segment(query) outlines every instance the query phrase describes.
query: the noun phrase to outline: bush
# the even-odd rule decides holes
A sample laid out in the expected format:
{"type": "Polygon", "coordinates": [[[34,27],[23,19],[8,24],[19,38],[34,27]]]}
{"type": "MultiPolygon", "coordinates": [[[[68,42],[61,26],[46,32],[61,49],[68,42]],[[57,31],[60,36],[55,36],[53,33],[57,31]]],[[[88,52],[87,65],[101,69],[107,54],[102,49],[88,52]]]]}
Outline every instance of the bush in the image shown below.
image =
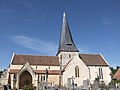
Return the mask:
{"type": "Polygon", "coordinates": [[[103,89],[101,88],[107,88],[106,84],[102,81],[99,86],[99,88],[103,89]]]}
{"type": "Polygon", "coordinates": [[[35,90],[35,87],[32,85],[24,85],[22,88],[22,90],[35,90]]]}
{"type": "Polygon", "coordinates": [[[120,83],[120,80],[114,79],[113,78],[113,81],[115,84],[118,83],[116,84],[120,83]]]}

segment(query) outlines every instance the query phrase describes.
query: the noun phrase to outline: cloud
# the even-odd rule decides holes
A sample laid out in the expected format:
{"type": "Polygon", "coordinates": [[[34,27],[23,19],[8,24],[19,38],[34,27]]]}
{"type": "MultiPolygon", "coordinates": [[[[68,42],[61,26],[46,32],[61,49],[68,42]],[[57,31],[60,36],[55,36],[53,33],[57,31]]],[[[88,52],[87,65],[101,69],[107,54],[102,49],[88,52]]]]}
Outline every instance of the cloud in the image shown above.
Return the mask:
{"type": "Polygon", "coordinates": [[[11,37],[11,40],[17,44],[23,47],[28,48],[32,50],[40,52],[44,54],[50,54],[51,55],[56,54],[57,48],[58,47],[56,43],[48,41],[41,40],[33,38],[31,38],[26,36],[20,35],[15,36],[11,37]]]}
{"type": "MultiPolygon", "coordinates": [[[[55,43],[50,41],[46,41],[38,39],[25,36],[21,35],[16,35],[18,36],[12,36],[10,39],[15,43],[25,48],[26,48],[39,52],[44,54],[55,55],[57,52],[58,44],[55,43]]],[[[80,44],[79,43],[78,48],[80,52],[81,53],[91,53],[88,47],[88,46],[80,44]]]]}
{"type": "Polygon", "coordinates": [[[102,21],[103,23],[108,25],[113,24],[112,19],[108,18],[103,18],[102,21]]]}

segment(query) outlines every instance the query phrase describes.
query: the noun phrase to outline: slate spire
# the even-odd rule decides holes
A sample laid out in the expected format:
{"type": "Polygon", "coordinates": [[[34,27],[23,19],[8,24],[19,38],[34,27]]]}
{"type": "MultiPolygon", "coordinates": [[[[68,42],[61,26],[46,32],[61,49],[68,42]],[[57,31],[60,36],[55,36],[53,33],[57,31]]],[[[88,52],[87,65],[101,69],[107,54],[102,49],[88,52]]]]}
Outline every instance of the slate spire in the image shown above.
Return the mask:
{"type": "Polygon", "coordinates": [[[75,45],[73,41],[72,37],[68,23],[66,17],[65,13],[64,12],[63,16],[62,29],[60,39],[59,46],[57,54],[60,54],[58,53],[62,51],[65,52],[79,52],[79,51],[75,45]]]}

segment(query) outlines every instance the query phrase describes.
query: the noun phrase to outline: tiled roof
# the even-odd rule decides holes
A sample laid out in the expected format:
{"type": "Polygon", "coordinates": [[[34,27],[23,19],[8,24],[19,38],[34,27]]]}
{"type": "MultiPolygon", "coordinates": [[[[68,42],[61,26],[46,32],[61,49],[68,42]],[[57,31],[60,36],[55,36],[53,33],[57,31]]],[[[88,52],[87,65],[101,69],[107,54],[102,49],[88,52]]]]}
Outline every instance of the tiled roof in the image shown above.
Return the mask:
{"type": "MultiPolygon", "coordinates": [[[[59,72],[61,71],[57,70],[48,70],[48,73],[51,74],[59,75],[59,72]]],[[[45,74],[46,72],[46,70],[34,70],[35,73],[45,74]]]]}
{"type": "Polygon", "coordinates": [[[21,70],[17,69],[10,69],[9,73],[13,73],[11,74],[16,73],[17,73],[21,70]]]}
{"type": "Polygon", "coordinates": [[[114,75],[113,78],[116,79],[120,80],[120,67],[114,75]]]}
{"type": "MultiPolygon", "coordinates": [[[[48,70],[48,73],[51,75],[59,75],[59,70],[48,70]]],[[[46,70],[34,70],[33,69],[34,73],[41,74],[46,74],[46,70]]],[[[10,69],[9,73],[13,74],[14,73],[18,73],[19,71],[19,69],[10,69]]]]}
{"type": "Polygon", "coordinates": [[[21,55],[15,54],[13,58],[12,63],[14,65],[22,65],[26,63],[27,62],[31,65],[36,65],[49,66],[59,66],[59,57],[57,56],[42,56],[28,55],[21,55]]]}
{"type": "Polygon", "coordinates": [[[107,62],[105,61],[103,57],[99,54],[80,54],[79,56],[82,60],[87,66],[108,66],[107,62]]]}

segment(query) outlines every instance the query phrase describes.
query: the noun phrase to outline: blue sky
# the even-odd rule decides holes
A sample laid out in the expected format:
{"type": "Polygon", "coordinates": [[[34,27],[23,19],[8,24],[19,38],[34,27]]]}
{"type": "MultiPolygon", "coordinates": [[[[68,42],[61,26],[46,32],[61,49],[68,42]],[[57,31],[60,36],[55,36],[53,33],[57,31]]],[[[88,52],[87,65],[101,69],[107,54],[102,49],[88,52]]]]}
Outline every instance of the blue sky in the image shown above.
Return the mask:
{"type": "Polygon", "coordinates": [[[82,53],[101,53],[105,58],[111,66],[115,67],[120,65],[120,0],[0,0],[0,69],[7,68],[10,62],[13,53],[22,54],[46,55],[56,55],[57,50],[59,42],[61,28],[62,22],[62,18],[63,12],[66,12],[67,18],[72,34],[74,41],[76,45],[79,49],[81,54],[82,53]]]}

